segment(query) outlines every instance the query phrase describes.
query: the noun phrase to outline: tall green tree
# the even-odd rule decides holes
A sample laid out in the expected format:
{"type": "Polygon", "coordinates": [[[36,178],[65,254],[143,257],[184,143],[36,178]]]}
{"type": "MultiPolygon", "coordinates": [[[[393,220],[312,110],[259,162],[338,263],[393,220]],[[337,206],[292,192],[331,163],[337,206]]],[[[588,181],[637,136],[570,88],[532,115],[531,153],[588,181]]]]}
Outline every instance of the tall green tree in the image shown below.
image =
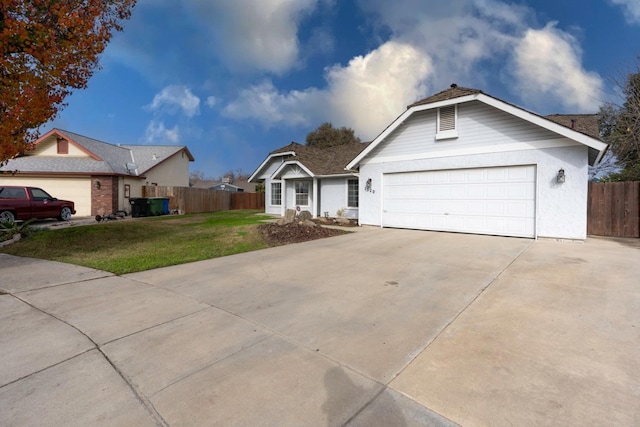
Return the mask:
{"type": "Polygon", "coordinates": [[[73,90],[86,88],[88,80],[99,66],[99,55],[104,51],[114,32],[122,30],[121,21],[129,18],[137,0],[0,0],[0,164],[30,149],[38,136],[38,127],[55,117],[60,109],[65,106],[64,100],[73,90]]]}
{"type": "Polygon", "coordinates": [[[599,114],[599,121],[602,139],[609,144],[623,169],[620,173],[612,175],[608,179],[619,181],[636,180],[640,181],[640,63],[633,72],[629,74],[622,80],[615,83],[623,97],[623,105],[617,105],[613,103],[608,103],[601,107],[599,114]]]}
{"type": "Polygon", "coordinates": [[[354,130],[346,127],[336,128],[329,122],[325,122],[319,126],[316,130],[310,132],[306,137],[306,145],[309,146],[319,148],[324,148],[353,143],[360,143],[361,141],[355,134],[354,130]]]}

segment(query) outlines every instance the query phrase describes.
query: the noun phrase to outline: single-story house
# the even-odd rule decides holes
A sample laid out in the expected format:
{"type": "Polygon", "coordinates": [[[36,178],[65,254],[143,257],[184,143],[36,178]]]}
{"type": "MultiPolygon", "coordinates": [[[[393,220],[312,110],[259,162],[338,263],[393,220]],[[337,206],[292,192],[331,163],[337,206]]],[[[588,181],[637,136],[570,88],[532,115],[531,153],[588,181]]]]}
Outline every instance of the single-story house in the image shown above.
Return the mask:
{"type": "Polygon", "coordinates": [[[120,210],[130,211],[129,198],[142,196],[142,187],[146,185],[175,186],[189,187],[189,165],[194,159],[186,146],[131,145],[115,145],[100,141],[64,130],[52,129],[36,141],[35,148],[11,160],[0,168],[0,185],[24,185],[40,187],[55,197],[75,201],[76,216],[87,216],[104,215],[120,210]]]}
{"type": "Polygon", "coordinates": [[[358,170],[360,179],[359,221],[361,225],[459,232],[532,238],[540,237],[586,239],[588,175],[588,166],[597,163],[608,146],[599,140],[595,115],[559,115],[544,117],[474,89],[453,86],[449,89],[412,104],[346,166],[346,170],[358,170]]]}
{"type": "Polygon", "coordinates": [[[308,210],[313,217],[326,216],[342,216],[350,218],[358,218],[359,190],[358,174],[354,171],[345,170],[346,164],[366,147],[366,143],[353,143],[325,148],[319,148],[293,143],[271,152],[250,177],[248,182],[265,182],[265,212],[284,216],[286,209],[308,210]]]}
{"type": "Polygon", "coordinates": [[[190,186],[194,188],[199,188],[222,191],[240,192],[251,193],[256,193],[256,183],[252,183],[248,182],[248,178],[241,178],[236,180],[226,177],[221,180],[206,180],[192,179],[190,186]]]}
{"type": "Polygon", "coordinates": [[[244,192],[244,189],[238,186],[232,184],[228,182],[222,182],[209,187],[210,190],[222,191],[235,192],[244,192]]]}

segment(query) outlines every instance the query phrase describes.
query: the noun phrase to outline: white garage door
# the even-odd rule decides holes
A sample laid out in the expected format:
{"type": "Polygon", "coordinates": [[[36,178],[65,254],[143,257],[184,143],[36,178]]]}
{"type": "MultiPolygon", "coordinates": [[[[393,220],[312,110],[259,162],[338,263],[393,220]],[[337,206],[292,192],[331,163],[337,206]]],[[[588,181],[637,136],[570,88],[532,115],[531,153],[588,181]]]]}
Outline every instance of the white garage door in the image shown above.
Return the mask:
{"type": "Polygon", "coordinates": [[[83,178],[33,178],[18,176],[0,178],[0,184],[9,185],[18,185],[39,187],[58,199],[69,200],[73,201],[76,209],[76,217],[83,216],[91,216],[91,182],[89,177],[83,178]]]}
{"type": "Polygon", "coordinates": [[[383,175],[383,203],[382,226],[404,228],[524,237],[535,237],[535,165],[521,166],[447,170],[397,173],[383,175]]]}

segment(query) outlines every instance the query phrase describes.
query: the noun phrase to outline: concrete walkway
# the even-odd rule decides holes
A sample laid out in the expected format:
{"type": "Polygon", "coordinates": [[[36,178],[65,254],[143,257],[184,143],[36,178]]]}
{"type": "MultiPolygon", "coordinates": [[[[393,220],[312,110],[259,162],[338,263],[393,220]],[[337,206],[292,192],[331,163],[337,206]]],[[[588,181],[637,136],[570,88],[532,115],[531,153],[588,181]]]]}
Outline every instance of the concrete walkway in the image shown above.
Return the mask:
{"type": "Polygon", "coordinates": [[[99,425],[377,426],[640,425],[640,240],[592,238],[583,243],[368,228],[359,233],[123,276],[65,264],[0,255],[0,350],[0,425],[76,426],[99,425]]]}

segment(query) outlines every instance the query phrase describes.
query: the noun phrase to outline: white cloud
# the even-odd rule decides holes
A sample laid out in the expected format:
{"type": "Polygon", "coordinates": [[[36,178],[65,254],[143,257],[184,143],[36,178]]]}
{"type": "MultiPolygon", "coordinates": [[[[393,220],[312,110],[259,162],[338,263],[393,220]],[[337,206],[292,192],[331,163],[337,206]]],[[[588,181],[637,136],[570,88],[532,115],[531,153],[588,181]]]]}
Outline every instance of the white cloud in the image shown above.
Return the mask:
{"type": "Polygon", "coordinates": [[[144,139],[145,143],[149,144],[160,145],[168,143],[177,144],[180,140],[180,133],[177,125],[171,128],[166,128],[164,123],[160,121],[151,121],[146,128],[144,139]]]}
{"type": "Polygon", "coordinates": [[[490,91],[485,82],[498,78],[504,81],[515,81],[513,95],[519,98],[525,107],[532,107],[530,100],[534,97],[538,107],[556,109],[560,106],[574,112],[578,110],[592,110],[603,84],[599,76],[583,68],[578,40],[551,24],[539,30],[530,24],[536,19],[534,9],[498,0],[449,0],[445,2],[424,2],[420,0],[398,0],[391,2],[384,0],[360,0],[361,6],[382,26],[391,30],[393,39],[402,41],[422,50],[434,60],[433,85],[437,90],[444,89],[453,82],[490,91]],[[505,68],[504,63],[515,57],[516,67],[505,68]],[[535,91],[532,86],[544,87],[543,95],[535,91]],[[495,71],[499,69],[500,76],[492,75],[495,71]]]}
{"type": "Polygon", "coordinates": [[[192,93],[190,89],[185,86],[177,85],[170,85],[162,89],[159,93],[155,95],[153,101],[148,107],[151,111],[166,111],[170,113],[174,113],[179,110],[189,117],[192,117],[199,113],[199,109],[200,99],[192,93]]]}
{"type": "Polygon", "coordinates": [[[535,12],[530,8],[495,0],[450,0],[446,2],[425,2],[421,0],[360,0],[360,6],[391,38],[369,54],[355,57],[346,65],[335,65],[325,69],[326,86],[283,92],[267,81],[244,90],[237,99],[226,106],[222,112],[229,117],[254,120],[268,127],[278,125],[313,128],[323,121],[331,121],[335,125],[352,127],[364,139],[371,139],[404,110],[406,105],[430,93],[445,89],[452,83],[475,87],[491,92],[485,82],[496,78],[513,82],[509,87],[526,108],[541,107],[556,110],[560,107],[572,112],[593,110],[603,84],[599,76],[584,69],[581,62],[581,53],[577,40],[552,24],[538,30],[529,23],[535,20],[535,12]],[[499,69],[500,75],[487,74],[499,69]]]}
{"type": "Polygon", "coordinates": [[[355,57],[344,67],[337,65],[326,70],[327,87],[323,89],[312,88],[302,91],[279,92],[271,82],[264,82],[242,91],[238,99],[226,106],[224,112],[228,116],[239,119],[254,119],[266,126],[280,125],[314,127],[327,120],[338,126],[352,127],[361,138],[368,139],[375,137],[386,125],[403,111],[407,105],[426,93],[425,83],[432,69],[430,58],[411,46],[394,42],[387,42],[368,55],[355,57]]]}
{"type": "Polygon", "coordinates": [[[288,93],[280,93],[269,80],[241,91],[239,97],[225,107],[224,114],[230,117],[238,119],[255,119],[267,127],[283,124],[289,126],[306,126],[310,124],[309,110],[315,102],[322,101],[318,91],[314,89],[309,89],[305,91],[292,91],[288,93]]]}
{"type": "Polygon", "coordinates": [[[394,42],[387,42],[374,51],[365,56],[359,56],[352,59],[346,67],[334,66],[327,71],[328,90],[328,102],[333,121],[338,124],[353,127],[362,138],[371,139],[381,131],[411,103],[427,93],[426,82],[433,70],[431,60],[427,55],[410,45],[394,42]]]}
{"type": "Polygon", "coordinates": [[[433,58],[434,68],[433,82],[435,87],[443,89],[453,82],[469,85],[482,83],[484,76],[479,65],[481,61],[499,61],[516,39],[516,34],[524,29],[531,10],[526,8],[492,0],[449,0],[445,2],[424,2],[420,0],[398,0],[391,2],[384,0],[361,0],[362,7],[377,24],[391,31],[393,40],[409,44],[433,58]]]}
{"type": "Polygon", "coordinates": [[[217,103],[218,101],[216,97],[214,96],[209,96],[208,98],[207,96],[206,102],[207,106],[212,107],[214,107],[217,103]]]}
{"type": "Polygon", "coordinates": [[[223,61],[235,68],[249,67],[276,73],[283,73],[296,65],[299,58],[298,26],[302,18],[313,11],[318,4],[318,0],[233,0],[183,0],[186,5],[193,8],[203,28],[209,32],[215,41],[214,48],[222,53],[221,57],[223,61]]]}
{"type": "Polygon", "coordinates": [[[630,23],[635,23],[640,24],[640,0],[610,0],[611,3],[622,7],[625,15],[625,19],[630,23]]]}
{"type": "Polygon", "coordinates": [[[603,83],[599,75],[595,73],[584,71],[581,65],[581,51],[576,41],[572,36],[557,29],[553,22],[542,29],[538,30],[529,29],[514,49],[514,75],[517,80],[517,85],[522,97],[538,104],[543,104],[546,98],[551,97],[555,98],[567,109],[576,112],[592,112],[597,110],[603,83]]]}

